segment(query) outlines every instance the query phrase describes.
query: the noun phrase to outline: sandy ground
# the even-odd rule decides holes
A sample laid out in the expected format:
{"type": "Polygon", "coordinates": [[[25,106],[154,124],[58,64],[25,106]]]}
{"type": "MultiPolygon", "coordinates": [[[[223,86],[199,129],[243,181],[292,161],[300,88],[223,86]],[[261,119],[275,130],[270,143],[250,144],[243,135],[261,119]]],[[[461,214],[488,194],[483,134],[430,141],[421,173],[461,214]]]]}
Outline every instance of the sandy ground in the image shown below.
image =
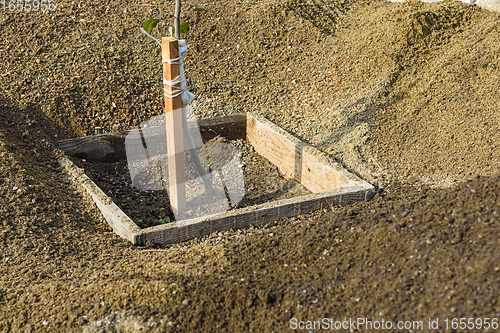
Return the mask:
{"type": "MultiPolygon", "coordinates": [[[[430,318],[439,319],[439,331],[446,331],[445,318],[500,318],[499,291],[500,153],[500,84],[500,15],[455,0],[435,3],[337,0],[333,1],[302,0],[276,1],[227,0],[207,2],[185,1],[183,16],[192,26],[186,37],[189,49],[185,64],[189,90],[198,95],[193,105],[199,118],[254,111],[332,156],[381,190],[371,201],[346,207],[333,207],[291,219],[278,220],[261,228],[219,234],[166,248],[136,248],[115,236],[86,194],[67,181],[56,160],[62,153],[53,147],[56,140],[132,128],[163,112],[159,48],[137,30],[144,20],[164,14],[172,22],[173,2],[91,1],[58,1],[55,12],[14,13],[0,8],[0,332],[174,332],[209,331],[236,332],[286,332],[294,322],[330,318],[335,321],[359,318],[396,321],[421,321],[427,326],[430,318]],[[208,9],[203,13],[190,10],[196,6],[208,9]]],[[[167,35],[167,25],[158,24],[156,36],[167,35]]]]}

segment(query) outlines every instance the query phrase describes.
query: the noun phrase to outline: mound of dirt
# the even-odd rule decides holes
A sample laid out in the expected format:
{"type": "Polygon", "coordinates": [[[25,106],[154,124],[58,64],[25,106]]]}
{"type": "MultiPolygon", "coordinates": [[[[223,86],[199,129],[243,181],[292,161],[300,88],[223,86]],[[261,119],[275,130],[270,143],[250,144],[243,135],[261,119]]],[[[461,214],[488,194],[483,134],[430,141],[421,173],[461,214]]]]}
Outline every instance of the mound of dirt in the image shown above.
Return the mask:
{"type": "MultiPolygon", "coordinates": [[[[60,1],[53,12],[11,12],[8,7],[0,13],[0,298],[0,332],[13,332],[214,331],[288,331],[291,319],[306,320],[365,318],[376,320],[427,320],[431,318],[499,318],[498,229],[500,221],[499,140],[500,15],[456,1],[434,3],[351,0],[228,0],[205,3],[184,0],[183,18],[192,25],[185,37],[190,48],[185,60],[188,89],[198,95],[192,105],[199,118],[246,112],[257,112],[344,164],[349,169],[382,189],[372,201],[347,207],[335,207],[270,224],[263,228],[224,232],[167,248],[135,248],[115,236],[86,194],[71,185],[56,161],[62,153],[53,147],[55,140],[133,128],[163,112],[160,49],[138,30],[144,20],[163,14],[172,23],[173,1],[60,1]],[[191,11],[195,7],[206,7],[206,12],[191,11]]],[[[167,35],[167,24],[161,22],[153,33],[156,37],[167,35]]]]}

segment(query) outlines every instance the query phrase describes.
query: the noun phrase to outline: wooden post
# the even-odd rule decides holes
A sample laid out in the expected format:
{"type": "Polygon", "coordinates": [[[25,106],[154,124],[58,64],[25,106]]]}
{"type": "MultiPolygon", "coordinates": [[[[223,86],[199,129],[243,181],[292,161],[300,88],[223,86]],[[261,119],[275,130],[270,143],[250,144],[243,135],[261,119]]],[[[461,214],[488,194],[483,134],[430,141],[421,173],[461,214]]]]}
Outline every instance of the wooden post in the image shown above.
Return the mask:
{"type": "MultiPolygon", "coordinates": [[[[182,106],[181,95],[171,98],[165,96],[166,129],[167,139],[168,162],[169,178],[169,194],[171,206],[174,214],[182,212],[186,209],[186,195],[185,182],[184,159],[183,133],[182,116],[182,106]]],[[[170,37],[164,37],[162,40],[162,54],[164,58],[168,60],[175,59],[179,56],[178,43],[177,39],[170,37]]],[[[163,63],[163,72],[166,80],[171,81],[178,77],[180,72],[180,65],[163,63]]],[[[167,91],[180,90],[180,83],[172,87],[165,85],[163,86],[167,91]]]]}

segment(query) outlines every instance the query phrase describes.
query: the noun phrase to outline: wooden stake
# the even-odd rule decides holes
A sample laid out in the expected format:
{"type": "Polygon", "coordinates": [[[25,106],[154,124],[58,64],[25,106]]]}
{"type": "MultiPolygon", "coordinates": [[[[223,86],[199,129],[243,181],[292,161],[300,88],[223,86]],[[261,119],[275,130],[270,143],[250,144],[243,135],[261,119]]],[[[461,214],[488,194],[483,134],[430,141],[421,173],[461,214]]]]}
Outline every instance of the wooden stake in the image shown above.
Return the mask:
{"type": "MultiPolygon", "coordinates": [[[[169,194],[171,206],[174,214],[182,212],[186,209],[186,195],[185,182],[184,159],[183,133],[182,116],[182,103],[180,95],[173,98],[165,97],[166,130],[167,138],[168,163],[169,175],[169,194]]],[[[170,37],[164,37],[162,40],[162,54],[164,58],[168,60],[175,59],[179,56],[178,43],[177,39],[170,37]]],[[[163,72],[166,80],[171,81],[178,77],[180,72],[180,66],[178,65],[163,63],[163,72]]],[[[163,85],[167,91],[180,90],[180,84],[176,84],[173,88],[167,85],[163,85]]]]}

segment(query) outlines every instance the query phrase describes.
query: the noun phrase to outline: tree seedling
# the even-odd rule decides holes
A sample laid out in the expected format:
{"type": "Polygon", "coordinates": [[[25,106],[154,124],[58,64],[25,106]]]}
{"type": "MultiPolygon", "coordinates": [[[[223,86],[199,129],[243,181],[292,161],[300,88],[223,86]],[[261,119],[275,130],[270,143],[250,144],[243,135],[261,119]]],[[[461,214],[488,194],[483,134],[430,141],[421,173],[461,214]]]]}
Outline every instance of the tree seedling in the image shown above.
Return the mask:
{"type": "MultiPolygon", "coordinates": [[[[174,27],[170,27],[170,31],[171,35],[175,33],[175,38],[180,41],[180,34],[189,32],[189,23],[185,22],[180,23],[181,4],[181,0],[175,0],[174,27]]],[[[194,147],[193,139],[188,131],[186,136],[190,152],[200,175],[202,177],[208,174],[201,164],[201,163],[194,147]]],[[[152,30],[156,27],[160,20],[165,19],[163,15],[160,17],[144,21],[141,30],[144,33],[149,37],[156,41],[159,46],[162,47],[162,43],[151,35],[152,30]]],[[[175,210],[183,211],[185,204],[185,189],[181,189],[178,193],[174,193],[173,202],[174,211],[175,210]],[[178,197],[183,198],[179,203],[177,199],[178,197]]],[[[170,219],[163,210],[165,209],[160,207],[159,216],[159,223],[169,223],[170,219]]],[[[206,190],[211,192],[212,188],[211,180],[203,179],[206,190]]],[[[187,127],[187,119],[183,111],[182,118],[183,127],[187,127]]],[[[197,7],[192,10],[200,13],[206,11],[206,9],[197,7]]],[[[178,133],[174,131],[170,132],[167,125],[167,133],[178,133]]],[[[174,184],[178,181],[174,173],[174,184]]],[[[167,114],[170,110],[166,110],[167,114]]],[[[182,184],[185,181],[181,180],[182,184]]],[[[182,180],[184,177],[182,174],[182,180]]]]}
{"type": "MultiPolygon", "coordinates": [[[[165,18],[163,15],[159,17],[154,19],[149,19],[143,22],[143,29],[150,35],[154,27],[158,24],[160,20],[164,20],[165,18]]],[[[180,33],[188,33],[190,27],[188,22],[183,22],[179,25],[179,29],[180,33]]],[[[202,12],[206,11],[206,9],[197,7],[192,10],[198,12],[202,12]]],[[[170,27],[170,32],[171,34],[175,34],[175,27],[178,23],[174,23],[174,27],[170,27]]],[[[180,40],[180,34],[175,37],[180,40]]],[[[179,3],[179,7],[180,9],[180,5],[179,3]]]]}

